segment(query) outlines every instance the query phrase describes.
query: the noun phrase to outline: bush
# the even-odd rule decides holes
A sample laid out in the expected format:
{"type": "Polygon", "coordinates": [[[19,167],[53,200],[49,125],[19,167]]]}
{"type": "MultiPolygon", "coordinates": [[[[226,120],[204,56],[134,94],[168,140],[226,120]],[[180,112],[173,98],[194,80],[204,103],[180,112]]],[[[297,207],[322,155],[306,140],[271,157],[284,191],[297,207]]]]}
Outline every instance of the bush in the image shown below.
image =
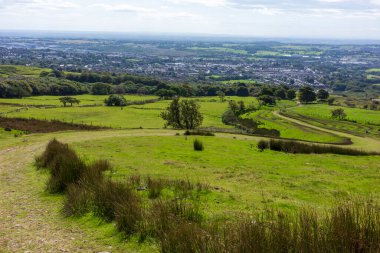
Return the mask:
{"type": "Polygon", "coordinates": [[[63,209],[63,214],[66,216],[80,216],[85,214],[89,211],[90,211],[92,197],[91,192],[82,185],[78,184],[70,184],[67,189],[67,193],[63,209]]]}
{"type": "Polygon", "coordinates": [[[94,189],[94,214],[104,220],[110,222],[115,219],[116,215],[116,210],[118,206],[123,204],[128,203],[128,200],[132,199],[133,194],[131,189],[126,185],[119,182],[114,182],[110,180],[106,180],[103,182],[94,189]]]}
{"type": "Polygon", "coordinates": [[[257,148],[261,151],[263,151],[268,148],[268,143],[266,141],[262,140],[260,140],[257,145],[257,148]]]}
{"type": "Polygon", "coordinates": [[[201,130],[194,130],[192,131],[188,130],[183,134],[186,136],[198,135],[199,136],[215,136],[215,134],[209,131],[201,130]]]}
{"type": "Polygon", "coordinates": [[[203,143],[199,140],[197,139],[195,139],[193,143],[194,150],[197,151],[203,151],[204,149],[203,143]]]}
{"type": "Polygon", "coordinates": [[[50,141],[46,149],[42,155],[36,158],[36,164],[38,168],[47,168],[50,172],[50,177],[47,183],[47,188],[49,192],[54,193],[59,193],[63,192],[67,189],[68,185],[72,183],[76,183],[85,169],[85,165],[83,161],[78,157],[76,153],[65,144],[63,144],[54,139],[55,140],[50,141]]]}
{"type": "Polygon", "coordinates": [[[127,102],[123,95],[112,95],[107,99],[105,101],[105,105],[108,106],[126,106],[127,104],[127,102]]]}
{"type": "Polygon", "coordinates": [[[261,140],[258,145],[259,150],[268,149],[275,151],[279,151],[287,153],[291,153],[312,154],[312,153],[317,154],[337,154],[342,155],[361,156],[376,155],[380,155],[380,153],[372,152],[367,152],[359,150],[344,148],[336,146],[330,145],[321,145],[311,144],[293,141],[281,140],[277,140],[272,139],[269,141],[261,140]]]}

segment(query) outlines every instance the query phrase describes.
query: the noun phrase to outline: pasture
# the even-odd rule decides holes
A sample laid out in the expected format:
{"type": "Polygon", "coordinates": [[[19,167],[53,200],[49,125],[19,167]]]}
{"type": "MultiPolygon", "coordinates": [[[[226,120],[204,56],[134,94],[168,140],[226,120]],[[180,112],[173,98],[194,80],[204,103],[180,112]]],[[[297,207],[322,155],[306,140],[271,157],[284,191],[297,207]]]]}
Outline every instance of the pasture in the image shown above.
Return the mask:
{"type": "MultiPolygon", "coordinates": [[[[56,97],[36,97],[10,100],[0,99],[0,111],[8,117],[54,119],[69,122],[110,127],[114,129],[91,131],[73,131],[15,136],[22,133],[16,130],[0,130],[0,179],[13,179],[0,188],[0,193],[8,197],[0,200],[4,215],[0,220],[5,225],[0,230],[0,235],[9,240],[22,242],[33,236],[45,237],[58,228],[62,231],[68,230],[74,246],[67,244],[67,237],[58,238],[53,245],[64,251],[78,251],[86,240],[86,248],[93,252],[111,251],[116,252],[159,252],[159,243],[153,239],[140,243],[137,236],[126,238],[116,230],[114,222],[101,222],[92,212],[80,217],[62,218],[62,203],[66,200],[64,195],[49,195],[46,191],[47,174],[43,171],[36,171],[33,165],[34,157],[42,152],[47,142],[53,138],[69,144],[87,164],[99,159],[107,159],[112,165],[113,169],[105,174],[108,179],[119,182],[128,182],[131,176],[149,177],[154,180],[183,180],[208,187],[197,195],[198,208],[205,222],[232,222],[241,218],[264,213],[268,208],[292,215],[304,208],[310,208],[319,214],[323,214],[338,202],[356,199],[380,202],[379,156],[354,156],[327,154],[292,154],[268,150],[260,151],[256,146],[263,137],[218,133],[214,136],[184,136],[181,130],[163,129],[164,123],[159,114],[169,105],[170,100],[162,100],[152,103],[122,107],[107,107],[102,104],[105,96],[82,95],[76,97],[82,101],[81,106],[63,107],[56,97]],[[193,142],[197,138],[204,146],[204,151],[194,151],[193,142]],[[14,233],[15,223],[29,226],[14,233]],[[36,229],[37,224],[44,224],[43,230],[36,229]],[[14,208],[14,203],[18,203],[23,208],[14,208]],[[49,213],[49,217],[42,217],[44,213],[49,213]]],[[[276,112],[304,114],[311,118],[318,118],[328,128],[330,107],[326,105],[307,105],[299,108],[294,101],[281,101],[274,107],[260,106],[255,98],[227,97],[223,103],[218,97],[192,98],[199,102],[204,119],[203,127],[234,128],[223,124],[221,117],[227,108],[229,100],[243,100],[247,106],[252,105],[260,109],[243,116],[263,122],[262,127],[279,129],[283,138],[292,138],[315,142],[344,142],[346,135],[309,127],[281,117],[276,112]]],[[[344,123],[370,127],[379,126],[379,113],[355,108],[345,108],[350,120],[358,122],[334,122],[336,128],[344,123]]],[[[356,137],[352,149],[368,146],[367,138],[356,137]]],[[[128,101],[143,101],[155,97],[126,95],[128,101]]],[[[30,249],[43,252],[50,244],[34,245],[30,249]]],[[[171,190],[163,189],[161,199],[171,198],[173,194],[171,190]]],[[[377,152],[379,142],[373,142],[368,149],[377,152]]],[[[138,194],[147,197],[147,190],[138,194]]],[[[161,200],[148,200],[154,203],[161,200]]]]}

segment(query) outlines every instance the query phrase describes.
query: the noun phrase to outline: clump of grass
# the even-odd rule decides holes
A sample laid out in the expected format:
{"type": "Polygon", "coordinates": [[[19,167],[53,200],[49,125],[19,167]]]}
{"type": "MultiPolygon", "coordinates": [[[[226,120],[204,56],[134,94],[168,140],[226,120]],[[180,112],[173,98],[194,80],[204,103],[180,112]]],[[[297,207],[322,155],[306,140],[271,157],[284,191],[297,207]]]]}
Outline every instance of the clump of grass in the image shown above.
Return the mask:
{"type": "Polygon", "coordinates": [[[320,145],[304,143],[295,141],[277,140],[272,139],[268,141],[262,140],[258,143],[258,148],[263,151],[265,149],[270,149],[270,150],[296,154],[298,153],[303,154],[334,154],[356,156],[363,156],[376,155],[380,155],[380,153],[374,152],[368,152],[360,150],[345,148],[340,147],[331,145],[320,145]]]}
{"type": "Polygon", "coordinates": [[[197,151],[202,151],[204,150],[204,146],[202,142],[200,140],[196,139],[195,139],[193,143],[194,150],[197,151]]]}
{"type": "Polygon", "coordinates": [[[105,221],[109,222],[115,219],[117,207],[124,204],[128,202],[128,200],[133,198],[132,196],[133,194],[132,189],[125,184],[119,182],[115,182],[110,180],[106,180],[97,186],[94,191],[94,214],[99,217],[105,221]]]}
{"type": "Polygon", "coordinates": [[[76,153],[65,144],[60,143],[56,140],[52,140],[48,145],[44,153],[40,156],[36,158],[36,164],[38,168],[47,168],[50,172],[50,177],[47,183],[47,190],[52,193],[60,193],[64,192],[67,188],[69,184],[75,183],[80,179],[81,175],[86,168],[85,163],[78,157],[76,153]]]}
{"type": "Polygon", "coordinates": [[[91,205],[91,200],[93,199],[92,192],[86,188],[79,184],[74,183],[69,185],[67,191],[66,199],[65,200],[63,210],[63,214],[66,216],[81,216],[85,214],[90,211],[91,205]]]}
{"type": "Polygon", "coordinates": [[[164,187],[164,183],[162,179],[153,179],[150,177],[147,178],[148,196],[151,200],[152,199],[158,198],[161,194],[161,190],[162,191],[164,187]]]}

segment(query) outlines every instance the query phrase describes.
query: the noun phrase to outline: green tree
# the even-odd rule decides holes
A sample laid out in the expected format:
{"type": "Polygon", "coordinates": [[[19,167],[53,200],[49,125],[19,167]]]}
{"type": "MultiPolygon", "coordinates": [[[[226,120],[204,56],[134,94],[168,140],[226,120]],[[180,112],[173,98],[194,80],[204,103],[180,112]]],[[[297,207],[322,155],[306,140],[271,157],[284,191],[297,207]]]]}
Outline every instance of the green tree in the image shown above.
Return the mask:
{"type": "Polygon", "coordinates": [[[241,97],[245,97],[249,96],[249,91],[247,87],[241,86],[237,89],[236,95],[241,97]]]}
{"type": "Polygon", "coordinates": [[[59,98],[60,102],[64,105],[65,108],[67,105],[68,104],[70,104],[72,108],[73,104],[79,104],[80,102],[81,101],[73,97],[65,96],[67,97],[63,97],[59,98]]]}
{"type": "Polygon", "coordinates": [[[320,89],[317,93],[317,97],[319,100],[323,100],[324,101],[328,99],[329,98],[329,94],[326,90],[322,89],[320,89]]]}
{"type": "Polygon", "coordinates": [[[123,95],[119,95],[113,94],[115,95],[110,95],[108,99],[105,100],[106,107],[107,106],[126,106],[127,102],[123,95]]]}
{"type": "Polygon", "coordinates": [[[345,109],[340,108],[339,109],[335,109],[331,111],[331,116],[333,119],[344,120],[347,116],[344,110],[345,109]]]}
{"type": "Polygon", "coordinates": [[[276,104],[276,100],[274,96],[264,95],[262,95],[258,97],[258,99],[261,105],[274,105],[276,104]]]}
{"type": "Polygon", "coordinates": [[[95,95],[106,95],[110,94],[112,90],[112,86],[108,84],[102,83],[94,83],[92,86],[92,93],[95,95]]]}
{"type": "Polygon", "coordinates": [[[308,103],[312,102],[316,100],[316,94],[312,88],[308,86],[303,86],[305,87],[300,88],[299,93],[299,99],[301,103],[308,103]]]}
{"type": "Polygon", "coordinates": [[[293,89],[289,89],[286,93],[286,95],[287,99],[292,100],[296,98],[296,91],[293,89]]]}
{"type": "Polygon", "coordinates": [[[286,99],[287,95],[286,97],[286,91],[285,89],[281,87],[281,88],[276,89],[275,93],[275,97],[278,99],[286,99]]]}
{"type": "Polygon", "coordinates": [[[193,129],[197,128],[201,125],[203,121],[203,117],[199,110],[200,106],[193,100],[181,100],[177,97],[173,99],[173,100],[164,112],[161,113],[161,117],[166,121],[165,126],[166,127],[170,126],[174,128],[181,129],[193,129]]]}
{"type": "Polygon", "coordinates": [[[225,93],[222,91],[218,91],[217,94],[220,99],[221,102],[224,102],[225,100],[225,93]]]}

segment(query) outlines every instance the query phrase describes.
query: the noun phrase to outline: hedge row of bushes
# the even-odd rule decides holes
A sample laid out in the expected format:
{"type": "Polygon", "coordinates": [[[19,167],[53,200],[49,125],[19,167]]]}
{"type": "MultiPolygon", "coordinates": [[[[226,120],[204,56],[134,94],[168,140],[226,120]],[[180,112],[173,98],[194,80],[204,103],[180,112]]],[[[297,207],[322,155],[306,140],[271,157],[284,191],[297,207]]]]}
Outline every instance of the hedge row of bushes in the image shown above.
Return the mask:
{"type": "Polygon", "coordinates": [[[292,153],[297,154],[295,153],[308,154],[333,154],[357,156],[380,155],[380,153],[374,152],[368,152],[360,150],[340,147],[331,145],[323,145],[311,144],[300,142],[294,141],[278,140],[272,139],[268,141],[264,140],[259,141],[257,145],[258,149],[262,150],[269,149],[275,151],[279,151],[287,153],[292,153]]]}

